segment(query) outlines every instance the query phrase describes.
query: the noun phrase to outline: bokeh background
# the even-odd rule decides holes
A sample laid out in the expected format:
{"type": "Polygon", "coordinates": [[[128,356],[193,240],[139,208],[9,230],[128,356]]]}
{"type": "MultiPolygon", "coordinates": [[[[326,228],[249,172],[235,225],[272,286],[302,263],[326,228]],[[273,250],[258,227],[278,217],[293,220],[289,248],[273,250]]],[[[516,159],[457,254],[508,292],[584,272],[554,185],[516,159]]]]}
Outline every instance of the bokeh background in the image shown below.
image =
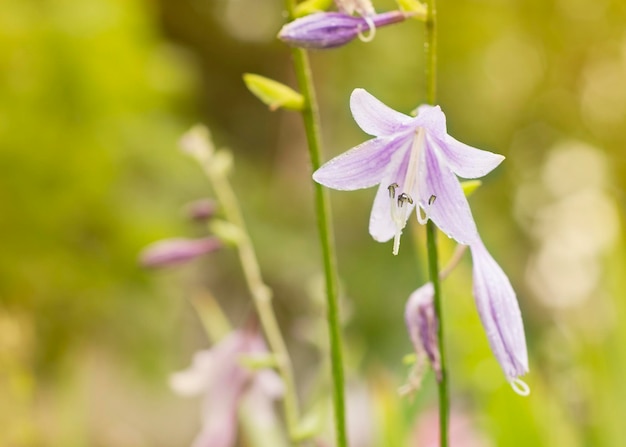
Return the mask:
{"type": "MultiPolygon", "coordinates": [[[[11,447],[44,446],[188,446],[199,428],[199,401],[176,396],[168,387],[168,374],[187,366],[194,351],[210,346],[191,301],[203,286],[211,289],[233,324],[241,324],[250,314],[249,298],[233,250],[224,250],[189,266],[157,272],[142,271],[135,260],[144,245],[164,237],[204,235],[205,228],[184,219],[183,204],[211,193],[199,168],[177,150],[177,139],[196,121],[208,124],[218,145],[230,147],[235,156],[234,181],[296,365],[304,409],[312,406],[317,374],[327,372],[318,346],[324,346],[322,310],[317,299],[321,270],[311,198],[310,175],[300,118],[291,112],[270,112],[246,90],[240,76],[249,71],[295,85],[288,50],[274,38],[284,19],[281,0],[3,0],[0,15],[0,421],[0,445],[11,447]]],[[[488,347],[471,296],[471,262],[468,256],[444,285],[447,339],[454,403],[492,446],[622,446],[626,413],[626,299],[626,249],[623,238],[626,171],[626,4],[621,0],[443,0],[439,2],[439,101],[447,115],[449,133],[466,143],[506,155],[507,159],[470,199],[484,241],[513,281],[524,316],[530,353],[529,398],[518,397],[510,389],[488,347]]],[[[415,399],[400,399],[396,391],[406,380],[408,368],[401,360],[411,349],[403,323],[404,300],[426,279],[420,232],[404,239],[399,257],[391,257],[391,245],[372,242],[366,230],[374,190],[332,194],[344,305],[347,359],[351,398],[360,410],[356,426],[374,446],[417,446],[415,423],[437,405],[433,376],[429,373],[415,399]]],[[[409,22],[380,30],[372,43],[355,42],[344,48],[311,54],[319,93],[327,159],[367,139],[348,113],[350,90],[362,86],[396,109],[409,113],[424,99],[422,25],[409,22]]],[[[374,2],[378,10],[394,8],[392,2],[374,2]]],[[[453,250],[449,240],[441,238],[444,254],[453,250]]]]}

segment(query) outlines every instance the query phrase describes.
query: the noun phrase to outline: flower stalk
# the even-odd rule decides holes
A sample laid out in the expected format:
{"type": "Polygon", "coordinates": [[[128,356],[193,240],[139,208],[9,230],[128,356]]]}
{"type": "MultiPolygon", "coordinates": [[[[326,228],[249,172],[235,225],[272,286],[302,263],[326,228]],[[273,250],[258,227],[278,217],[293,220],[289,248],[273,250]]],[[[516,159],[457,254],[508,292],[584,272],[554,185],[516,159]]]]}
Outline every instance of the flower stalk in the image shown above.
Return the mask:
{"type": "MultiPolygon", "coordinates": [[[[322,254],[326,285],[327,309],[327,315],[330,345],[333,394],[334,420],[336,441],[336,447],[348,447],[345,408],[344,378],[342,354],[341,329],[339,316],[338,289],[338,278],[330,209],[328,194],[321,184],[313,182],[315,210],[322,254]]],[[[302,113],[312,170],[316,170],[322,165],[321,138],[317,100],[313,83],[309,59],[306,50],[292,47],[291,51],[299,88],[304,100],[302,113]]],[[[289,20],[294,20],[296,16],[296,0],[284,0],[289,20]]]]}
{"type": "Polygon", "coordinates": [[[251,295],[264,332],[271,350],[276,360],[276,368],[284,384],[284,390],[283,405],[290,439],[297,445],[299,418],[299,411],[292,364],[272,306],[272,290],[264,283],[254,248],[245,226],[245,222],[238,203],[237,197],[228,180],[226,171],[211,166],[211,160],[207,160],[202,166],[210,182],[214,192],[220,204],[226,219],[240,230],[237,240],[237,248],[245,279],[251,295]]]}
{"type": "MultiPolygon", "coordinates": [[[[449,399],[448,377],[444,333],[444,321],[441,290],[441,285],[438,261],[437,238],[437,229],[433,221],[429,219],[426,230],[429,272],[430,280],[433,284],[435,316],[438,322],[437,329],[437,335],[439,354],[439,361],[440,373],[438,382],[440,447],[448,447],[449,408],[450,404],[449,399]]],[[[425,59],[426,95],[428,104],[435,105],[436,101],[437,71],[436,0],[427,0],[427,14],[425,24],[425,59]]]]}

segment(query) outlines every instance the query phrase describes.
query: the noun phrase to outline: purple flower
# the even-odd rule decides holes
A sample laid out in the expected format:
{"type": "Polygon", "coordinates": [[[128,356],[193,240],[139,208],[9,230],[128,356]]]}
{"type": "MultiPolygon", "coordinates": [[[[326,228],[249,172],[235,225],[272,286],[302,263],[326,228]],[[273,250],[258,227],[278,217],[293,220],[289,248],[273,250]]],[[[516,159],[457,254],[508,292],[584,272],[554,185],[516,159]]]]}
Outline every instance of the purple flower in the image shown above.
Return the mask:
{"type": "Polygon", "coordinates": [[[434,291],[432,283],[427,283],[412,293],[407,302],[405,309],[405,322],[413,345],[416,353],[425,352],[436,375],[438,381],[441,381],[441,372],[440,355],[438,345],[437,329],[438,325],[434,307],[434,291]]]}
{"type": "Polygon", "coordinates": [[[217,206],[214,200],[210,199],[199,199],[194,201],[187,204],[184,208],[186,214],[189,218],[193,220],[202,222],[211,219],[214,215],[216,211],[217,206]]]}
{"type": "Polygon", "coordinates": [[[140,255],[140,264],[145,267],[155,268],[171,266],[181,264],[218,249],[222,246],[221,242],[216,237],[210,237],[199,239],[173,238],[156,242],[146,247],[140,255]]]}
{"type": "Polygon", "coordinates": [[[376,241],[384,242],[394,238],[393,254],[398,254],[400,237],[409,217],[415,208],[418,222],[425,223],[429,218],[446,234],[461,244],[470,246],[474,262],[474,293],[478,310],[492,349],[510,382],[518,384],[517,378],[529,371],[523,325],[515,294],[507,277],[486,249],[479,235],[468,203],[457,176],[465,178],[477,178],[485,175],[501,163],[503,156],[471,147],[458,141],[447,134],[445,115],[438,106],[420,106],[415,117],[405,115],[388,107],[362,89],[356,89],[351,96],[351,111],[359,126],[374,138],[329,161],[313,174],[314,181],[331,188],[341,190],[354,190],[379,185],[370,217],[369,232],[376,241]]]}
{"type": "Polygon", "coordinates": [[[190,368],[172,375],[170,381],[171,388],[183,396],[204,395],[202,414],[202,429],[193,442],[192,447],[230,447],[234,445],[237,431],[237,414],[240,403],[244,397],[258,401],[256,407],[271,411],[271,401],[282,395],[282,383],[276,373],[270,370],[264,370],[254,373],[241,366],[240,356],[267,355],[267,350],[263,341],[259,334],[251,330],[239,330],[234,332],[211,349],[196,353],[190,368]]]}
{"type": "Polygon", "coordinates": [[[338,47],[348,43],[364,32],[369,30],[370,34],[362,39],[368,41],[373,39],[376,27],[383,26],[403,21],[409,16],[399,10],[384,13],[359,17],[339,12],[322,12],[308,15],[287,24],[280,30],[278,37],[289,45],[315,49],[324,49],[338,47]]]}

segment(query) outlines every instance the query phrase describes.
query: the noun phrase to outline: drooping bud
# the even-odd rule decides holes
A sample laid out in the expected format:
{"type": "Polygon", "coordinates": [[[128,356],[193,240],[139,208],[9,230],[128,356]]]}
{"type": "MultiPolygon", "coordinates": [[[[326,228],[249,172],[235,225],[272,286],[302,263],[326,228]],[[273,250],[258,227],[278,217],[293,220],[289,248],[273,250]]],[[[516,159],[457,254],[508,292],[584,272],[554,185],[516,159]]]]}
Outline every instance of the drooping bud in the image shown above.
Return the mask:
{"type": "Polygon", "coordinates": [[[266,77],[255,74],[248,73],[243,75],[244,82],[249,90],[253,94],[265,104],[273,111],[281,107],[292,110],[300,111],[303,109],[304,101],[303,96],[289,87],[281,83],[266,77]]]}
{"type": "Polygon", "coordinates": [[[208,199],[199,199],[185,205],[184,210],[185,215],[190,219],[196,221],[202,222],[208,220],[213,217],[216,211],[217,206],[214,200],[208,199]]]}
{"type": "Polygon", "coordinates": [[[372,39],[377,27],[393,24],[403,21],[410,16],[397,10],[385,13],[362,17],[353,16],[348,14],[336,12],[325,12],[312,14],[296,20],[285,25],[278,34],[278,38],[292,46],[314,49],[326,49],[338,47],[346,44],[366,32],[370,34],[361,38],[368,41],[372,39]]]}
{"type": "Polygon", "coordinates": [[[425,352],[436,375],[438,381],[441,381],[441,368],[437,334],[438,324],[435,313],[434,304],[434,289],[432,283],[427,283],[415,291],[410,296],[405,309],[405,320],[410,337],[416,353],[425,352]]]}
{"type": "Polygon", "coordinates": [[[177,238],[169,239],[156,242],[146,247],[140,254],[140,264],[145,267],[152,268],[166,267],[181,264],[194,259],[200,256],[214,251],[220,248],[222,245],[218,238],[211,237],[198,239],[177,238]]]}

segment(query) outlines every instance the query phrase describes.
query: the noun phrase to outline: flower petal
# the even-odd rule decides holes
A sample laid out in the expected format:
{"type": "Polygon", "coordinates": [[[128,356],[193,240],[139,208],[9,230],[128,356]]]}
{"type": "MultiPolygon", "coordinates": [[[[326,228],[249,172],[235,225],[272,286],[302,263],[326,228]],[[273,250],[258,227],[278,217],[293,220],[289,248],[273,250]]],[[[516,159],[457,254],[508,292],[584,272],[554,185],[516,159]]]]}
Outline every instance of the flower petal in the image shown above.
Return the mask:
{"type": "Polygon", "coordinates": [[[519,307],[515,293],[507,276],[486,249],[482,241],[478,239],[471,247],[473,261],[474,291],[475,300],[480,317],[492,350],[509,381],[511,381],[528,372],[528,359],[523,324],[519,307]]]}
{"type": "Polygon", "coordinates": [[[350,100],[350,107],[355,120],[362,130],[371,135],[376,136],[388,136],[398,132],[402,127],[415,119],[409,116],[391,109],[365,90],[357,87],[352,93],[350,100]]]}
{"type": "Polygon", "coordinates": [[[425,104],[418,107],[417,112],[417,116],[415,120],[415,126],[425,128],[429,134],[438,138],[444,138],[447,133],[446,120],[445,114],[441,110],[440,106],[433,106],[425,104]]]}
{"type": "Polygon", "coordinates": [[[332,159],[319,168],[312,176],[315,181],[325,186],[339,190],[353,190],[371,187],[380,183],[393,155],[400,145],[400,141],[396,139],[382,138],[375,138],[367,141],[332,159]]]}
{"type": "Polygon", "coordinates": [[[426,135],[423,154],[424,160],[419,164],[422,172],[418,173],[419,177],[419,201],[427,216],[446,234],[461,244],[470,245],[479,238],[470,208],[458,179],[445,163],[438,157],[437,150],[438,149],[430,135],[426,135]]]}
{"type": "MultiPolygon", "coordinates": [[[[378,242],[385,242],[393,238],[396,233],[396,225],[392,219],[391,208],[391,200],[389,196],[389,185],[400,182],[404,177],[408,165],[411,140],[405,140],[399,150],[396,150],[394,155],[387,166],[384,177],[381,181],[375,198],[370,217],[369,228],[370,235],[378,242]]],[[[406,216],[410,215],[415,204],[406,204],[407,207],[406,216]]]]}
{"type": "Polygon", "coordinates": [[[504,160],[504,156],[487,151],[478,149],[460,142],[449,135],[445,135],[444,139],[440,141],[438,146],[448,165],[458,176],[465,178],[478,178],[484,176],[495,168],[504,160]]]}

